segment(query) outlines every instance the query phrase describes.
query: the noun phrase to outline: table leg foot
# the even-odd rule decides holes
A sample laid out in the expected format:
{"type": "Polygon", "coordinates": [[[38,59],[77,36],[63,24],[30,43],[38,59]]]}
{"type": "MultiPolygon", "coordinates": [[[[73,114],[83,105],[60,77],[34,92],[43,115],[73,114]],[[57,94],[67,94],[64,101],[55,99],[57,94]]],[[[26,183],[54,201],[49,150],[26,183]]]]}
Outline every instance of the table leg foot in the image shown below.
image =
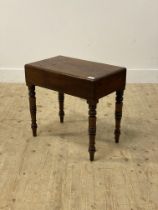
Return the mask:
{"type": "Polygon", "coordinates": [[[90,159],[89,157],[90,161],[92,161],[94,160],[94,157],[95,151],[89,151],[89,155],[90,159]]]}

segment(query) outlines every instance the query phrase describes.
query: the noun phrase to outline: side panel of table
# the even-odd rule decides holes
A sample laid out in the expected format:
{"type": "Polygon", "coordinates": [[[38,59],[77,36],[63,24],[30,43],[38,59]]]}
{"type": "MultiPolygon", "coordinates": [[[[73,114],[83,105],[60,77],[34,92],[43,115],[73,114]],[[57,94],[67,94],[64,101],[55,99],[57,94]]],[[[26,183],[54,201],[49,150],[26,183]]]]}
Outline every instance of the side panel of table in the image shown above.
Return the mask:
{"type": "Polygon", "coordinates": [[[98,99],[107,95],[118,90],[123,90],[125,89],[126,81],[126,69],[121,69],[123,70],[119,70],[121,71],[114,74],[112,74],[105,78],[101,78],[101,79],[95,82],[95,92],[94,94],[97,99],[98,97],[98,99]]]}
{"type": "Polygon", "coordinates": [[[93,99],[94,97],[94,85],[91,81],[83,80],[79,78],[75,78],[64,75],[58,74],[43,70],[30,68],[29,67],[25,67],[25,72],[26,84],[29,85],[33,84],[33,85],[42,87],[50,89],[57,91],[62,92],[75,96],[86,99],[93,99]]]}

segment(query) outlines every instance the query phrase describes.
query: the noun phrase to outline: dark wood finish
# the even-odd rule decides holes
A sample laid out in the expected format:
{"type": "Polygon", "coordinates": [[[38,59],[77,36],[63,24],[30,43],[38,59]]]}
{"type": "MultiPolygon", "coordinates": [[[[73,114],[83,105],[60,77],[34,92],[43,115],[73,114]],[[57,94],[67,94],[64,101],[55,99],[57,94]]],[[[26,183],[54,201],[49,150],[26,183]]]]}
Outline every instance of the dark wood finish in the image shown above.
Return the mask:
{"type": "Polygon", "coordinates": [[[35,87],[34,85],[30,85],[29,87],[28,85],[29,97],[29,103],[30,107],[31,121],[32,121],[31,124],[32,132],[34,137],[37,136],[37,130],[36,115],[36,102],[35,91],[35,87]]]}
{"type": "Polygon", "coordinates": [[[72,58],[61,56],[56,56],[56,57],[43,60],[25,65],[25,72],[26,84],[28,85],[30,93],[30,110],[31,114],[32,122],[33,135],[36,136],[36,130],[37,126],[36,121],[36,105],[34,87],[38,86],[46,88],[53,90],[58,91],[59,106],[59,110],[60,122],[64,122],[64,93],[86,99],[89,105],[89,146],[90,160],[94,160],[95,146],[96,120],[96,105],[99,99],[113,92],[117,91],[116,104],[116,109],[115,114],[116,118],[115,135],[115,141],[119,143],[120,130],[120,126],[122,111],[123,90],[125,89],[126,81],[126,68],[100,63],[88,61],[72,58]]]}
{"type": "Polygon", "coordinates": [[[122,112],[123,100],[123,95],[124,91],[123,90],[119,90],[117,91],[116,92],[116,97],[115,112],[115,133],[114,131],[115,137],[115,142],[118,143],[119,143],[119,138],[121,133],[120,129],[121,125],[122,112]]]}
{"type": "Polygon", "coordinates": [[[94,154],[96,150],[95,145],[96,128],[96,105],[98,101],[88,101],[89,109],[89,130],[88,128],[89,134],[89,151],[88,149],[90,156],[90,160],[93,161],[94,159],[94,154]]]}
{"type": "Polygon", "coordinates": [[[77,59],[60,56],[56,57],[25,65],[26,84],[32,84],[57,91],[66,93],[71,95],[80,97],[85,99],[96,100],[106,95],[119,89],[124,89],[125,87],[126,70],[124,67],[120,67],[104,64],[77,59]]]}
{"type": "Polygon", "coordinates": [[[64,114],[65,116],[64,109],[64,93],[59,92],[58,94],[59,106],[59,112],[60,122],[63,123],[64,119],[64,114]]]}

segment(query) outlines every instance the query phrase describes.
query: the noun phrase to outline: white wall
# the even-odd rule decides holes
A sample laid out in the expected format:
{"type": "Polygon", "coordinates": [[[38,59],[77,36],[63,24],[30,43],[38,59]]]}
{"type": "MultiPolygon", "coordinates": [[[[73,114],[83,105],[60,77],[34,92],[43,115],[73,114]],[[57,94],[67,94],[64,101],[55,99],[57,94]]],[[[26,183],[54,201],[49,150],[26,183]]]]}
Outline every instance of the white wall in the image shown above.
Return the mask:
{"type": "Polygon", "coordinates": [[[38,0],[0,0],[0,81],[20,81],[24,79],[23,74],[23,65],[28,62],[54,56],[59,54],[97,61],[126,66],[129,70],[128,81],[143,82],[158,82],[158,0],[118,0],[38,0]]]}

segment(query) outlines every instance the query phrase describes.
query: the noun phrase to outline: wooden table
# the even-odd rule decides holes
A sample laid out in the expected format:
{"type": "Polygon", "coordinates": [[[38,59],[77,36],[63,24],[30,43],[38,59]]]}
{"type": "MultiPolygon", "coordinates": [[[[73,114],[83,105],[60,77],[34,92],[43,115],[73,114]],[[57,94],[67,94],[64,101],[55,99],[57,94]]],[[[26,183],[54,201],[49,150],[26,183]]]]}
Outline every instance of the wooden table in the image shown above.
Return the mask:
{"type": "Polygon", "coordinates": [[[72,58],[61,56],[58,56],[51,58],[28,64],[25,65],[25,72],[26,84],[29,90],[29,98],[30,110],[32,122],[31,126],[32,128],[33,136],[37,135],[36,111],[36,107],[35,86],[39,86],[45,88],[53,90],[58,91],[59,107],[59,114],[61,124],[64,120],[64,93],[86,99],[89,107],[89,148],[90,160],[93,161],[94,160],[95,146],[96,124],[96,107],[98,102],[100,98],[105,96],[115,91],[116,91],[116,97],[115,120],[116,121],[115,128],[115,142],[118,143],[120,134],[120,126],[122,114],[123,97],[123,93],[125,88],[126,82],[126,68],[105,64],[88,61],[72,58]]]}

